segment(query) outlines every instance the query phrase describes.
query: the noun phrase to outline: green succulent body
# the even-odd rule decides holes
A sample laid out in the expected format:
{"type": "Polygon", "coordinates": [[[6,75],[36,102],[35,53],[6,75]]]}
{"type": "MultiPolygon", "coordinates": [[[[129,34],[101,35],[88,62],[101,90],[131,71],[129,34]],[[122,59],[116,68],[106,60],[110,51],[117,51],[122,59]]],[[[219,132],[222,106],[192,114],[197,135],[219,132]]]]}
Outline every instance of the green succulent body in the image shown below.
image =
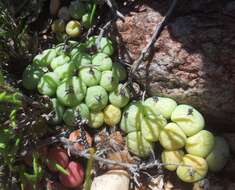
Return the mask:
{"type": "Polygon", "coordinates": [[[74,65],[71,63],[67,63],[65,64],[60,66],[55,69],[54,72],[59,76],[61,80],[68,78],[71,78],[75,70],[75,65],[74,65]]]}
{"type": "Polygon", "coordinates": [[[81,103],[85,96],[86,92],[86,86],[84,82],[83,84],[83,81],[77,77],[73,76],[72,79],[69,79],[63,82],[58,88],[56,93],[59,100],[64,106],[74,107],[81,103]]]}
{"type": "Polygon", "coordinates": [[[214,146],[215,142],[214,137],[212,133],[206,130],[203,130],[192,136],[187,139],[185,148],[188,153],[194,155],[202,157],[206,157],[212,150],[214,146]]]}
{"type": "Polygon", "coordinates": [[[38,90],[41,94],[46,95],[52,97],[55,95],[56,91],[57,88],[60,82],[59,76],[55,73],[53,72],[49,72],[45,74],[44,74],[41,78],[37,86],[38,90]]]}
{"type": "Polygon", "coordinates": [[[154,145],[146,140],[139,131],[134,131],[136,132],[130,132],[126,137],[126,141],[128,148],[129,151],[138,156],[142,157],[146,157],[150,154],[153,149],[154,145]]]}
{"type": "Polygon", "coordinates": [[[178,150],[172,151],[164,150],[161,155],[162,162],[166,164],[164,167],[169,170],[171,171],[175,171],[177,168],[177,164],[181,164],[183,156],[184,156],[184,152],[182,150],[178,150]],[[171,163],[173,165],[170,165],[171,163]],[[167,165],[168,163],[169,165],[167,165]]]}
{"type": "Polygon", "coordinates": [[[187,136],[190,136],[194,135],[203,129],[205,125],[205,122],[203,117],[196,109],[191,106],[187,105],[178,105],[173,112],[171,116],[171,120],[176,123],[184,132],[187,136]]]}
{"type": "Polygon", "coordinates": [[[95,112],[102,110],[107,104],[108,102],[108,95],[104,88],[100,86],[92,86],[87,89],[87,93],[85,99],[86,104],[90,110],[94,111],[95,112]]]}
{"type": "Polygon", "coordinates": [[[112,68],[112,60],[107,54],[103,53],[98,53],[94,55],[92,59],[92,63],[98,70],[103,71],[111,70],[112,68]]]}
{"type": "Polygon", "coordinates": [[[48,50],[44,50],[41,54],[36,55],[33,60],[33,64],[35,64],[41,66],[48,66],[54,58],[58,56],[58,53],[56,49],[46,49],[48,50]]]}
{"type": "Polygon", "coordinates": [[[99,70],[92,68],[83,68],[81,69],[80,70],[79,75],[82,81],[84,81],[84,83],[88,86],[94,86],[99,84],[101,77],[101,72],[99,70]]]}
{"type": "Polygon", "coordinates": [[[109,101],[114,105],[117,107],[122,108],[126,106],[130,100],[130,93],[129,89],[122,84],[119,84],[117,88],[116,86],[116,89],[109,94],[109,101]]]}
{"type": "Polygon", "coordinates": [[[170,119],[171,117],[172,112],[173,112],[177,105],[177,104],[173,99],[162,97],[158,97],[154,96],[156,97],[152,97],[145,100],[145,104],[154,106],[155,108],[159,110],[159,111],[166,119],[170,119]]]}
{"type": "Polygon", "coordinates": [[[104,121],[104,115],[102,111],[97,111],[99,112],[91,112],[90,115],[90,124],[89,122],[90,127],[95,128],[99,128],[103,125],[104,121]]]}
{"type": "Polygon", "coordinates": [[[208,166],[206,160],[200,157],[188,154],[186,154],[183,158],[183,160],[181,164],[183,164],[182,166],[178,166],[177,171],[177,175],[182,181],[190,183],[198,181],[204,178],[206,175],[208,171],[208,166]],[[186,166],[183,166],[184,165],[186,166]]]}
{"type": "Polygon", "coordinates": [[[53,58],[50,64],[51,68],[54,70],[58,67],[63,66],[65,64],[69,63],[70,59],[70,57],[66,55],[63,54],[58,56],[54,58],[53,58]]]}
{"type": "Polygon", "coordinates": [[[101,86],[107,91],[110,92],[114,90],[118,85],[118,81],[117,77],[114,76],[112,72],[113,71],[103,71],[101,76],[100,85],[101,86]]]}
{"type": "Polygon", "coordinates": [[[173,123],[168,123],[162,130],[160,133],[159,140],[161,145],[167,150],[177,150],[184,147],[186,142],[186,136],[182,130],[177,124],[173,123]]]}
{"type": "Polygon", "coordinates": [[[217,172],[223,169],[225,165],[230,157],[230,153],[229,146],[225,139],[222,137],[217,136],[216,138],[215,136],[215,145],[210,153],[206,158],[208,165],[210,171],[217,172]]]}

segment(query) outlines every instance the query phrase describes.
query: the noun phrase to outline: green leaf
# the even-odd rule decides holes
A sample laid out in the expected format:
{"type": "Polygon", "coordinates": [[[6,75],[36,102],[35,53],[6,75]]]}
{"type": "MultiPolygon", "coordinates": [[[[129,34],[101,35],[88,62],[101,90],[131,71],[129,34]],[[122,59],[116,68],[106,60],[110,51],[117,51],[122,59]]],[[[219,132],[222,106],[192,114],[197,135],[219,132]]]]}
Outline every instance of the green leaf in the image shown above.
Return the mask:
{"type": "Polygon", "coordinates": [[[62,167],[62,166],[55,162],[51,160],[47,160],[47,162],[51,164],[53,168],[57,169],[58,171],[66,175],[69,175],[68,171],[62,167]]]}
{"type": "Polygon", "coordinates": [[[88,160],[86,168],[86,172],[84,173],[86,173],[85,180],[83,188],[83,190],[90,190],[92,181],[91,175],[92,177],[91,172],[93,167],[94,159],[92,155],[96,152],[95,151],[92,147],[89,152],[90,152],[91,156],[92,157],[88,160]]]}

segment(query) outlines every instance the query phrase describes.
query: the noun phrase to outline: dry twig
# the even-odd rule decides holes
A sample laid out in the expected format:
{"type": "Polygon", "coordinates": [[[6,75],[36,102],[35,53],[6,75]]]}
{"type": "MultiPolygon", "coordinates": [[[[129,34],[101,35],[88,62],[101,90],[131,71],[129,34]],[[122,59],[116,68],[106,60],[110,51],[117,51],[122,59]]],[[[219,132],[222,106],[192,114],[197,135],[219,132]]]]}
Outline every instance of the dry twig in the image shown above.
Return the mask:
{"type": "Polygon", "coordinates": [[[158,38],[159,38],[162,31],[166,25],[176,5],[177,1],[178,0],[172,0],[171,6],[170,7],[166,14],[166,15],[160,23],[161,24],[157,24],[156,28],[149,42],[146,47],[142,50],[140,55],[139,57],[133,64],[130,71],[130,78],[132,81],[132,76],[137,69],[138,69],[139,65],[149,57],[150,53],[150,52],[158,38]]]}

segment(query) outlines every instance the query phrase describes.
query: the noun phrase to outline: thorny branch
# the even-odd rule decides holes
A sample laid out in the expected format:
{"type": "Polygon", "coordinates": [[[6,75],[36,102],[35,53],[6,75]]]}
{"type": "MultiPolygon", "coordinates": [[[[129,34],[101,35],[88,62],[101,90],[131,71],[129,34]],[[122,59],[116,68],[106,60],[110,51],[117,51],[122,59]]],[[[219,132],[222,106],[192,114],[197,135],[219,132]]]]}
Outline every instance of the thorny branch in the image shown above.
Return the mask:
{"type": "Polygon", "coordinates": [[[132,77],[135,72],[138,68],[141,63],[145,60],[147,60],[150,55],[150,52],[158,38],[159,38],[162,31],[167,24],[168,21],[173,11],[176,6],[177,2],[177,0],[172,0],[171,6],[170,7],[162,21],[156,26],[155,31],[152,36],[149,42],[146,47],[142,50],[140,55],[138,59],[135,61],[131,67],[130,72],[130,82],[132,81],[132,77]]]}
{"type": "Polygon", "coordinates": [[[178,166],[182,166],[187,167],[191,170],[189,171],[192,172],[195,170],[192,167],[192,166],[184,164],[168,163],[162,163],[157,160],[153,160],[155,161],[148,163],[142,162],[144,163],[137,164],[127,163],[116,160],[112,160],[101,157],[98,155],[89,153],[89,149],[84,149],[86,150],[80,151],[76,150],[73,145],[76,142],[71,141],[68,139],[64,137],[60,137],[59,140],[64,146],[64,147],[68,149],[68,151],[74,155],[82,157],[88,159],[92,159],[103,163],[109,165],[118,165],[128,170],[133,176],[135,182],[138,186],[139,183],[137,179],[140,175],[141,172],[146,174],[146,170],[150,169],[155,167],[160,168],[167,165],[178,166]]]}

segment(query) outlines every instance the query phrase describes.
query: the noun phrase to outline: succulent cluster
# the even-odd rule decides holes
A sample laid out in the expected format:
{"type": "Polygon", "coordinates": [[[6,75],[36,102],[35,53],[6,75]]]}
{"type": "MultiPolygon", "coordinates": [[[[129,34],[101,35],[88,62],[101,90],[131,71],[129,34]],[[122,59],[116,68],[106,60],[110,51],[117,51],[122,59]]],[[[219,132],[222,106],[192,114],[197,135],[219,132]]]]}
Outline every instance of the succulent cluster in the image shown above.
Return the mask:
{"type": "Polygon", "coordinates": [[[57,37],[57,39],[63,39],[66,35],[66,34],[72,37],[78,37],[81,33],[82,28],[87,29],[91,27],[96,7],[96,5],[94,2],[90,1],[74,0],[76,1],[71,1],[69,6],[64,6],[62,7],[58,10],[57,19],[54,20],[51,26],[52,31],[56,33],[57,37]]]}
{"type": "Polygon", "coordinates": [[[219,171],[225,166],[230,154],[228,146],[224,138],[216,136],[215,138],[211,132],[204,130],[205,124],[203,116],[193,107],[189,105],[179,105],[172,99],[164,97],[151,97],[143,101],[138,101],[128,105],[123,113],[120,125],[121,129],[127,134],[126,140],[129,151],[138,156],[145,157],[151,154],[151,152],[154,148],[154,142],[158,141],[163,148],[164,149],[161,156],[162,162],[166,164],[165,168],[171,171],[176,171],[178,177],[185,182],[194,182],[203,179],[209,170],[213,172],[219,171]]]}
{"type": "Polygon", "coordinates": [[[77,119],[83,119],[88,121],[90,127],[97,128],[101,127],[104,123],[110,126],[118,124],[121,118],[121,109],[129,102],[130,96],[129,90],[121,82],[126,79],[126,71],[122,65],[113,62],[110,56],[113,54],[113,49],[112,42],[107,38],[101,38],[99,46],[96,52],[91,53],[87,53],[89,49],[95,47],[97,38],[96,36],[92,36],[85,43],[80,44],[69,52],[64,51],[61,45],[52,49],[44,50],[42,53],[34,57],[32,64],[27,66],[23,74],[23,86],[29,90],[38,90],[39,93],[50,97],[53,107],[53,111],[51,112],[49,122],[52,124],[59,124],[63,122],[68,126],[76,126],[77,119]]]}

